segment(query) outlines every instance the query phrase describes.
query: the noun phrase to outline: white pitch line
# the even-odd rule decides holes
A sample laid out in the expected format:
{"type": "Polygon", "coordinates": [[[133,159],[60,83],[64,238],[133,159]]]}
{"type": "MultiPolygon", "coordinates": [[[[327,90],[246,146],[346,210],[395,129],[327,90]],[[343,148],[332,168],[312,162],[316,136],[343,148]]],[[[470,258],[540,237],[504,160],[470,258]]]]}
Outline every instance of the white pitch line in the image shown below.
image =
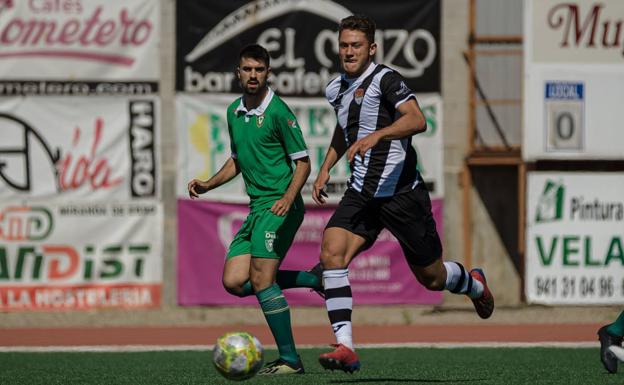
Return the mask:
{"type": "Polygon", "coordinates": [[[0,347],[0,353],[13,352],[32,352],[36,353],[65,352],[112,352],[116,353],[121,352],[145,352],[168,351],[208,351],[212,350],[213,345],[96,345],[88,346],[4,346],[0,347]]]}
{"type": "MultiPolygon", "coordinates": [[[[54,352],[141,352],[164,351],[211,351],[214,345],[96,345],[94,346],[0,346],[0,353],[15,352],[39,352],[43,353],[54,352]]],[[[378,348],[437,348],[444,349],[467,348],[533,348],[537,347],[556,348],[594,348],[599,346],[598,342],[568,342],[547,341],[543,342],[478,342],[456,343],[392,343],[362,344],[355,346],[359,349],[378,348]]],[[[328,345],[309,345],[303,344],[297,346],[304,349],[311,348],[323,348],[328,345]]],[[[276,349],[275,345],[264,345],[265,348],[272,349],[276,349]]]]}
{"type": "Polygon", "coordinates": [[[374,344],[365,344],[357,345],[357,348],[440,348],[444,349],[467,348],[533,348],[537,347],[568,348],[586,348],[599,347],[599,343],[587,341],[579,342],[569,342],[546,341],[542,342],[478,342],[456,343],[398,343],[388,344],[384,343],[374,344]]]}

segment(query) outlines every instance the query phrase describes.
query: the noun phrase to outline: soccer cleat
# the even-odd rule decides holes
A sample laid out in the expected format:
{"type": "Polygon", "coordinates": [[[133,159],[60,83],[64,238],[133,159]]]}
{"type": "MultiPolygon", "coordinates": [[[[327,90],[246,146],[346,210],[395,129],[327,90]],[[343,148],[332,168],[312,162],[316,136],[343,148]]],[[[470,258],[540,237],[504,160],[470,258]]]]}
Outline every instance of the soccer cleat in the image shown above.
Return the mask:
{"type": "Polygon", "coordinates": [[[309,270],[308,272],[314,275],[318,278],[321,283],[321,287],[312,289],[310,290],[316,292],[321,298],[325,298],[324,286],[323,281],[323,268],[321,264],[322,263],[318,263],[309,270]]]}
{"type": "Polygon", "coordinates": [[[608,350],[616,357],[619,361],[624,362],[624,348],[621,348],[623,347],[612,345],[614,346],[610,346],[608,350]]]}
{"type": "Polygon", "coordinates": [[[476,268],[470,271],[470,274],[472,278],[482,283],[483,287],[483,292],[480,298],[471,299],[476,311],[480,318],[485,319],[489,318],[492,314],[494,310],[494,298],[489,289],[487,283],[484,273],[481,269],[476,268]]]}
{"type": "Polygon", "coordinates": [[[280,358],[276,360],[271,362],[270,362],[256,374],[261,375],[269,375],[292,374],[304,374],[305,372],[301,359],[296,364],[292,364],[280,358]]]}
{"type": "Polygon", "coordinates": [[[324,353],[319,356],[319,362],[324,369],[331,370],[341,370],[345,372],[352,373],[360,369],[360,363],[357,355],[353,350],[342,344],[332,344],[331,346],[335,348],[333,352],[324,353]]]}
{"type": "Polygon", "coordinates": [[[610,346],[621,346],[623,339],[623,337],[610,334],[607,330],[608,324],[599,329],[597,333],[600,343],[600,357],[603,364],[606,370],[610,373],[617,373],[617,358],[609,349],[610,346]]]}

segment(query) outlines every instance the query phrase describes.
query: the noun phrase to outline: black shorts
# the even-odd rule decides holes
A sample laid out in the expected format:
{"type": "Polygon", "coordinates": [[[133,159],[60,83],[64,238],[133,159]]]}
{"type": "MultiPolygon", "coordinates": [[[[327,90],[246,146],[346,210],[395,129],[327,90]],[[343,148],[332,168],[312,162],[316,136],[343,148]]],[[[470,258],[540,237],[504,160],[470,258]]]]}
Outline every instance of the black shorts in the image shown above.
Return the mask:
{"type": "Polygon", "coordinates": [[[325,228],[336,227],[345,229],[366,239],[365,249],[369,248],[375,241],[382,229],[386,228],[396,237],[400,244],[407,260],[410,264],[423,267],[429,265],[442,256],[442,247],[431,210],[431,204],[428,191],[423,183],[419,183],[413,190],[386,198],[366,198],[360,193],[350,188],[346,191],[335,212],[328,222],[325,228]]]}

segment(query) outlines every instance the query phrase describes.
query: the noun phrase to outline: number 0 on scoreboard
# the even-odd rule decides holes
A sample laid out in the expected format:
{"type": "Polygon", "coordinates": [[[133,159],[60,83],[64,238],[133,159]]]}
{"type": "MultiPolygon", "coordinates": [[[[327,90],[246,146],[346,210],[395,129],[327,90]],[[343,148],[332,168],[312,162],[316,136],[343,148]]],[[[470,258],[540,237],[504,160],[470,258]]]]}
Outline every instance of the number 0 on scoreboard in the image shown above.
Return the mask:
{"type": "Polygon", "coordinates": [[[546,151],[551,152],[559,152],[580,151],[584,149],[585,126],[584,121],[584,87],[583,83],[556,81],[558,82],[546,82],[545,87],[546,147],[546,151]]]}

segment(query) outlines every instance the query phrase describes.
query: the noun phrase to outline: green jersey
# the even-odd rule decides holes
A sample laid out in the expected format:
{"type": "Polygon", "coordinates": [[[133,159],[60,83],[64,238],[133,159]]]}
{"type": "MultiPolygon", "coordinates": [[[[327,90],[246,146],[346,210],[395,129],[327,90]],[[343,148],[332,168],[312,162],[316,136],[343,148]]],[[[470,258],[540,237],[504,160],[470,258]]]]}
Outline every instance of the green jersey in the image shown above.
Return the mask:
{"type": "Polygon", "coordinates": [[[248,111],[240,97],[228,107],[227,118],[232,156],[237,162],[241,171],[250,200],[250,206],[251,210],[271,207],[274,202],[282,197],[291,182],[293,174],[292,161],[301,158],[308,156],[307,149],[301,130],[294,115],[287,105],[270,88],[262,103],[256,108],[248,111]]]}

